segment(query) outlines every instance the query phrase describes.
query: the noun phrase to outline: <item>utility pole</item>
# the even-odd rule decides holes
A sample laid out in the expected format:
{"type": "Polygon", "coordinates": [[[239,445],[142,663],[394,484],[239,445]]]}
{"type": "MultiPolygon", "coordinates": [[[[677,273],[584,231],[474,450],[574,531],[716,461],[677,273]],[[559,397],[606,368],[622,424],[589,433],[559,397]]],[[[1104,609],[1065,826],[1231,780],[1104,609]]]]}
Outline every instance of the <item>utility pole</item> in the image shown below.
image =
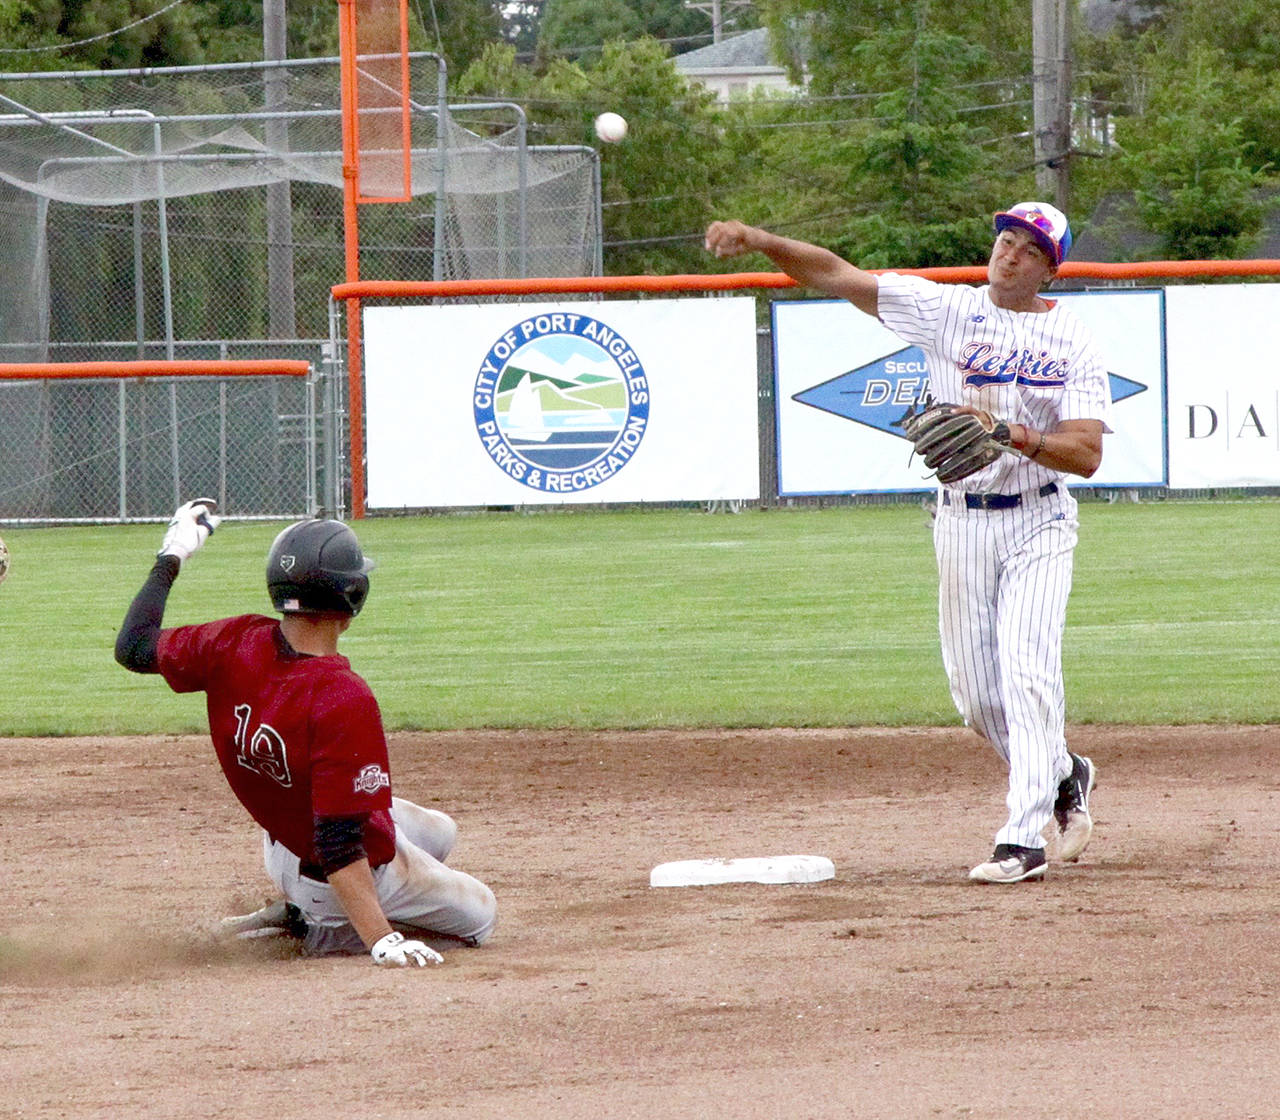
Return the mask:
{"type": "MultiPolygon", "coordinates": [[[[297,337],[290,182],[285,180],[269,183],[266,188],[267,250],[269,316],[268,337],[275,339],[297,337]]],[[[263,9],[264,32],[264,61],[283,61],[287,54],[285,0],[264,0],[263,9]]],[[[265,107],[268,113],[282,111],[287,103],[287,72],[281,67],[265,70],[265,107]]],[[[286,153],[289,145],[288,121],[282,117],[275,119],[269,117],[265,123],[264,132],[267,146],[273,153],[286,153]]]]}
{"type": "Polygon", "coordinates": [[[1071,0],[1032,0],[1033,34],[1033,59],[1034,150],[1037,190],[1064,212],[1068,208],[1070,189],[1070,158],[1072,147],[1071,112],[1071,0]]]}
{"type": "Polygon", "coordinates": [[[732,10],[737,8],[750,7],[750,0],[685,0],[684,6],[689,9],[710,13],[712,23],[713,43],[720,43],[723,37],[723,9],[726,7],[732,10]]]}

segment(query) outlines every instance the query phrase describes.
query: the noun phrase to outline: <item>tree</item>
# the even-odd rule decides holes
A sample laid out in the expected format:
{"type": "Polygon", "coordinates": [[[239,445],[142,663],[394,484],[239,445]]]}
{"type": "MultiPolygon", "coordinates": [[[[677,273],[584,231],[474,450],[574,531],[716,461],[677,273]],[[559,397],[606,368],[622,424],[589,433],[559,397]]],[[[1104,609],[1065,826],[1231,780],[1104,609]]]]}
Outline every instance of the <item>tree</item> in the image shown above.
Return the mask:
{"type": "Polygon", "coordinates": [[[1182,68],[1175,60],[1187,58],[1203,47],[1219,52],[1215,69],[1235,88],[1234,113],[1238,116],[1245,163],[1258,170],[1280,163],[1280,88],[1275,79],[1276,58],[1280,56],[1280,6],[1270,0],[1242,0],[1227,6],[1207,0],[1186,0],[1167,9],[1163,24],[1143,37],[1137,45],[1147,59],[1165,64],[1173,63],[1175,72],[1182,68]]]}
{"type": "MultiPolygon", "coordinates": [[[[687,7],[683,0],[626,0],[637,15],[646,34],[666,43],[671,51],[676,54],[711,43],[712,30],[710,18],[706,12],[687,7]]],[[[758,25],[752,13],[736,8],[732,14],[732,30],[741,30],[758,25]]]]}
{"type": "Polygon", "coordinates": [[[1124,153],[1117,166],[1118,185],[1134,189],[1143,223],[1161,237],[1161,255],[1176,259],[1231,258],[1248,253],[1260,232],[1263,210],[1257,192],[1266,180],[1262,170],[1251,165],[1238,108],[1237,80],[1221,51],[1200,46],[1189,57],[1176,60],[1160,53],[1153,55],[1148,70],[1150,93],[1145,113],[1119,121],[1116,135],[1124,153]]]}
{"type": "Polygon", "coordinates": [[[570,57],[598,57],[606,41],[634,39],[643,33],[642,22],[625,0],[546,0],[538,38],[538,50],[543,59],[557,53],[570,57]]]}
{"type": "Polygon", "coordinates": [[[648,38],[631,42],[614,41],[604,45],[600,59],[591,65],[557,58],[541,70],[518,63],[511,46],[490,47],[456,84],[459,97],[514,101],[525,106],[535,142],[545,144],[593,144],[600,147],[606,272],[613,274],[699,271],[707,264],[700,237],[734,171],[731,148],[719,142],[718,116],[711,94],[683,82],[662,45],[648,38]],[[592,119],[604,109],[621,113],[631,125],[626,141],[601,146],[592,133],[592,119]]]}
{"type": "MultiPolygon", "coordinates": [[[[982,262],[991,248],[991,212],[1025,196],[1031,186],[1029,142],[1022,136],[1028,126],[1029,107],[1010,95],[1015,87],[995,84],[1004,57],[933,22],[929,4],[886,6],[884,24],[842,43],[838,62],[829,58],[814,79],[820,99],[791,103],[755,103],[745,108],[762,135],[759,158],[766,172],[735,198],[738,213],[826,245],[867,267],[903,267],[982,262]],[[904,20],[901,8],[909,8],[912,21],[904,20]],[[760,180],[778,185],[761,191],[760,180]]],[[[820,20],[816,2],[806,4],[825,38],[847,13],[862,20],[876,15],[866,1],[853,3],[851,13],[829,5],[820,20]]]]}
{"type": "Polygon", "coordinates": [[[62,69],[68,66],[98,69],[114,69],[204,62],[195,11],[184,4],[157,14],[157,6],[148,0],[26,0],[18,5],[18,35],[23,45],[50,46],[61,43],[79,43],[71,56],[51,52],[32,55],[32,69],[62,69]]]}
{"type": "MultiPolygon", "coordinates": [[[[37,46],[96,40],[77,47],[72,55],[51,53],[34,58],[34,63],[52,70],[74,65],[97,69],[110,69],[261,60],[263,47],[263,5],[261,0],[189,0],[157,15],[160,0],[0,0],[0,31],[8,10],[17,28],[5,38],[37,46]]],[[[433,0],[427,9],[414,0],[410,4],[410,49],[441,52],[450,68],[460,73],[481,52],[485,44],[500,38],[500,0],[433,0]]],[[[290,58],[332,57],[338,53],[338,6],[335,0],[286,0],[287,52],[290,58]]]]}
{"type": "Polygon", "coordinates": [[[949,34],[987,50],[988,79],[1009,76],[1025,77],[1029,72],[1031,34],[1027,0],[987,0],[983,3],[936,3],[931,0],[760,0],[764,22],[798,81],[800,59],[807,59],[813,91],[820,94],[844,93],[868,89],[855,53],[860,43],[896,32],[908,32],[927,27],[935,32],[949,34]]]}
{"type": "MultiPolygon", "coordinates": [[[[649,35],[663,43],[676,54],[705,45],[711,40],[711,26],[707,13],[686,6],[685,0],[601,0],[568,5],[567,11],[557,0],[513,0],[503,5],[503,37],[522,54],[531,54],[540,42],[544,51],[597,46],[612,38],[632,39],[649,35]],[[543,18],[552,8],[562,8],[552,21],[550,34],[543,40],[543,18]],[[637,18],[633,20],[620,10],[625,7],[637,18]]],[[[738,31],[760,25],[754,9],[734,7],[731,19],[731,27],[738,31]]]]}
{"type": "Polygon", "coordinates": [[[502,25],[500,0],[432,0],[425,12],[420,3],[410,3],[410,10],[426,20],[420,34],[412,35],[419,48],[437,52],[443,56],[450,71],[460,73],[483,53],[486,46],[501,39],[502,25]]]}

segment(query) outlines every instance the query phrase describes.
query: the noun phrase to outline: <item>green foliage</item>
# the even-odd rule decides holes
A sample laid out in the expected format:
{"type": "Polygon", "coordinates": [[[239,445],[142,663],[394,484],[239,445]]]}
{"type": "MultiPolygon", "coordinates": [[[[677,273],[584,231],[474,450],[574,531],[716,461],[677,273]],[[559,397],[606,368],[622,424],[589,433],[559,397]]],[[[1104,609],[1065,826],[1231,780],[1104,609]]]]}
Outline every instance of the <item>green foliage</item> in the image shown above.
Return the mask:
{"type": "MultiPolygon", "coordinates": [[[[193,9],[197,14],[197,29],[203,43],[206,62],[230,62],[261,59],[263,55],[263,0],[196,0],[193,9]]],[[[305,58],[335,56],[339,53],[336,4],[331,0],[286,0],[286,52],[289,58],[305,58]]]]}
{"type": "MultiPolygon", "coordinates": [[[[114,69],[199,63],[204,60],[202,44],[196,29],[197,13],[190,5],[180,5],[150,19],[160,6],[148,0],[31,0],[26,6],[26,22],[32,29],[34,39],[43,45],[91,40],[76,48],[71,60],[72,68],[114,69]]],[[[31,69],[64,68],[68,62],[52,52],[33,56],[31,69]]]]}
{"type": "MultiPolygon", "coordinates": [[[[645,34],[666,42],[674,54],[708,45],[712,40],[712,29],[709,12],[696,10],[685,6],[684,0],[625,0],[640,18],[645,34]]],[[[728,36],[760,25],[753,7],[735,7],[726,2],[722,6],[723,31],[728,36]]]]}
{"type": "MultiPolygon", "coordinates": [[[[594,57],[604,43],[610,39],[652,37],[667,44],[672,53],[679,53],[710,43],[712,30],[708,13],[687,7],[683,0],[521,0],[503,5],[503,38],[520,52],[529,54],[538,48],[544,61],[558,51],[573,57],[582,57],[584,48],[594,57]]],[[[759,26],[754,10],[726,4],[722,25],[730,33],[759,26]]]]}
{"type": "MultiPolygon", "coordinates": [[[[481,727],[817,726],[955,724],[937,643],[936,574],[928,528],[917,506],[748,511],[735,517],[675,509],[370,519],[357,527],[366,551],[378,561],[369,603],[343,640],[342,650],[372,683],[391,729],[481,727]]],[[[1280,569],[1255,549],[1222,550],[1220,541],[1273,536],[1276,503],[1085,503],[1064,652],[1070,720],[1133,723],[1280,722],[1273,670],[1280,656],[1280,569]]],[[[203,697],[172,694],[159,679],[126,673],[111,658],[116,629],[149,566],[163,529],[147,525],[4,530],[14,565],[0,592],[5,639],[0,645],[0,728],[7,735],[203,731],[203,697]]],[[[246,611],[269,613],[262,561],[280,524],[232,521],[186,566],[172,593],[165,621],[175,625],[246,611]]]]}
{"type": "Polygon", "coordinates": [[[544,57],[559,54],[580,58],[598,56],[603,44],[611,40],[637,38],[644,30],[639,17],[624,0],[547,0],[538,37],[539,52],[544,57]]]}
{"type": "Polygon", "coordinates": [[[819,94],[844,93],[882,89],[861,67],[876,54],[867,50],[867,44],[926,34],[950,36],[985,49],[1000,65],[985,77],[1023,73],[1030,46],[1030,28],[1025,0],[988,0],[980,4],[946,4],[923,0],[760,0],[764,24],[770,28],[777,42],[786,45],[785,54],[793,62],[804,56],[812,77],[812,90],[819,94]]]}
{"type": "Polygon", "coordinates": [[[1158,43],[1174,57],[1186,56],[1200,46],[1220,51],[1229,68],[1274,74],[1276,61],[1280,54],[1280,7],[1271,0],[1237,0],[1229,5],[1216,0],[1180,0],[1162,9],[1158,25],[1148,29],[1148,39],[1158,43]]]}
{"type": "Polygon", "coordinates": [[[27,0],[0,0],[0,41],[7,44],[16,42],[23,20],[29,13],[30,9],[27,0]]]}
{"type": "Polygon", "coordinates": [[[417,30],[418,21],[410,19],[415,28],[411,35],[411,48],[429,50],[443,55],[450,71],[461,72],[482,54],[487,45],[501,38],[501,4],[494,0],[433,0],[429,5],[411,3],[409,10],[425,20],[425,25],[417,30]]]}
{"type": "MultiPolygon", "coordinates": [[[[138,23],[136,27],[75,48],[64,58],[55,53],[32,55],[30,69],[61,69],[71,67],[112,69],[260,60],[263,56],[263,0],[190,0],[152,19],[136,23],[164,6],[156,0],[4,0],[0,5],[0,33],[8,20],[18,26],[14,34],[32,45],[79,42],[138,23]]],[[[433,0],[430,5],[410,3],[410,48],[442,53],[451,67],[461,71],[501,34],[501,5],[495,0],[433,0]]],[[[335,0],[288,0],[286,10],[287,55],[291,58],[334,57],[338,52],[338,6],[335,0]]]]}
{"type": "MultiPolygon", "coordinates": [[[[607,273],[708,271],[741,268],[740,262],[714,262],[699,250],[701,231],[712,217],[737,216],[828,246],[870,268],[980,263],[990,249],[989,213],[1036,191],[1031,160],[1031,23],[1025,0],[948,5],[937,0],[758,0],[754,14],[725,7],[737,27],[766,23],[778,58],[812,75],[809,97],[745,99],[724,107],[686,86],[667,56],[706,39],[710,21],[678,0],[415,0],[410,6],[411,47],[444,53],[455,95],[518,102],[528,110],[533,143],[597,144],[589,121],[605,108],[623,113],[633,128],[625,144],[601,146],[607,273]],[[518,63],[511,44],[532,53],[533,65],[518,63]],[[593,48],[571,60],[569,48],[593,48]]],[[[1260,190],[1273,185],[1280,162],[1280,87],[1273,64],[1280,50],[1280,6],[1269,0],[1245,0],[1225,8],[1216,0],[1154,0],[1142,6],[1143,21],[1098,38],[1076,29],[1076,99],[1109,124],[1123,151],[1106,147],[1102,127],[1086,137],[1077,117],[1077,143],[1099,159],[1073,159],[1070,210],[1079,232],[1098,200],[1121,192],[1159,243],[1161,257],[1221,257],[1251,253],[1261,223],[1260,190]]],[[[261,56],[262,6],[258,0],[190,0],[153,19],[158,0],[0,0],[0,33],[7,42],[41,45],[107,36],[74,50],[17,56],[19,69],[150,66],[256,59],[261,56]]],[[[337,7],[333,0],[288,0],[288,53],[295,58],[337,53],[337,7]]]]}
{"type": "Polygon", "coordinates": [[[1256,191],[1265,182],[1262,173],[1246,163],[1242,124],[1236,108],[1239,102],[1221,52],[1199,47],[1178,67],[1161,65],[1173,61],[1161,55],[1154,56],[1149,71],[1151,83],[1147,112],[1122,122],[1118,138],[1125,151],[1118,168],[1123,181],[1134,188],[1145,225],[1161,236],[1161,254],[1176,259],[1231,258],[1247,254],[1256,240],[1264,213],[1256,191]]]}
{"type": "Polygon", "coordinates": [[[531,54],[536,46],[542,11],[547,0],[509,0],[502,7],[502,36],[504,41],[523,54],[531,54]]]}
{"type": "Polygon", "coordinates": [[[713,203],[732,168],[727,151],[716,142],[716,118],[711,95],[682,81],[665,49],[651,38],[631,42],[615,41],[605,44],[600,58],[590,65],[556,58],[542,71],[517,63],[513,47],[492,45],[458,82],[457,93],[465,97],[513,101],[525,105],[538,143],[595,144],[601,149],[607,271],[618,275],[656,271],[700,271],[705,262],[700,233],[711,216],[713,203]],[[631,126],[625,143],[601,145],[591,129],[595,116],[606,109],[623,114],[631,126]]]}
{"type": "Polygon", "coordinates": [[[972,85],[985,82],[996,64],[987,48],[930,25],[922,28],[891,21],[845,48],[839,73],[859,76],[856,84],[831,72],[826,82],[836,99],[824,102],[758,103],[730,110],[748,115],[759,129],[760,160],[778,179],[785,170],[796,181],[773,193],[755,191],[756,181],[734,196],[739,216],[774,227],[796,228],[796,235],[819,242],[866,267],[907,267],[984,262],[991,245],[990,214],[1023,194],[1024,184],[1008,172],[1010,144],[1003,138],[1024,128],[1017,106],[970,113],[972,85]]]}

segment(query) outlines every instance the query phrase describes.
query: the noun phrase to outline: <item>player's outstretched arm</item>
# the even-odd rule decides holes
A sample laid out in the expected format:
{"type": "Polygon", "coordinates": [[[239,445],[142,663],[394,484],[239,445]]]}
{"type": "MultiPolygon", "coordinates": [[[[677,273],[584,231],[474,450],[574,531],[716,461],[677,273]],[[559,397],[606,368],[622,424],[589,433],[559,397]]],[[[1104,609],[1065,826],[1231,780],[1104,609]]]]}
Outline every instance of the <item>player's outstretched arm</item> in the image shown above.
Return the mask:
{"type": "Polygon", "coordinates": [[[216,528],[220,520],[212,511],[217,507],[214,499],[196,499],[178,508],[168,526],[154,565],[142,587],[132,602],[116,639],[114,654],[118,663],[134,672],[155,673],[156,649],[168,595],[184,561],[204,543],[216,528]]]}
{"type": "Polygon", "coordinates": [[[719,258],[729,258],[759,251],[800,284],[849,301],[866,313],[874,316],[878,315],[878,282],[875,275],[858,268],[825,248],[802,241],[786,238],[735,220],[713,222],[707,229],[704,241],[705,248],[719,258]]]}
{"type": "Polygon", "coordinates": [[[160,556],[155,562],[142,587],[131,603],[116,639],[114,653],[117,662],[131,671],[141,673],[155,673],[157,645],[169,592],[178,575],[180,562],[174,557],[160,556]]]}

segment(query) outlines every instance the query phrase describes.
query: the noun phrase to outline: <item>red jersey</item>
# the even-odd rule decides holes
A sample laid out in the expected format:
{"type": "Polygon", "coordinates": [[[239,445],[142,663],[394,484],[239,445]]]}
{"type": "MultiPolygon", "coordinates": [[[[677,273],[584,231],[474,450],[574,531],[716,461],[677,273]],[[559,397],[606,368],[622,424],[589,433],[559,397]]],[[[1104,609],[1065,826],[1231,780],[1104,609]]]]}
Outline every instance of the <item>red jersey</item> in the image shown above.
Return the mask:
{"type": "Polygon", "coordinates": [[[391,798],[388,753],[379,708],[369,687],[342,655],[312,656],[297,653],[286,643],[277,620],[259,615],[248,615],[161,631],[156,666],[174,692],[205,691],[211,736],[221,767],[233,792],[258,824],[305,863],[318,863],[313,844],[314,817],[370,815],[364,829],[364,843],[370,864],[376,867],[394,858],[396,833],[390,816],[391,798]]]}

